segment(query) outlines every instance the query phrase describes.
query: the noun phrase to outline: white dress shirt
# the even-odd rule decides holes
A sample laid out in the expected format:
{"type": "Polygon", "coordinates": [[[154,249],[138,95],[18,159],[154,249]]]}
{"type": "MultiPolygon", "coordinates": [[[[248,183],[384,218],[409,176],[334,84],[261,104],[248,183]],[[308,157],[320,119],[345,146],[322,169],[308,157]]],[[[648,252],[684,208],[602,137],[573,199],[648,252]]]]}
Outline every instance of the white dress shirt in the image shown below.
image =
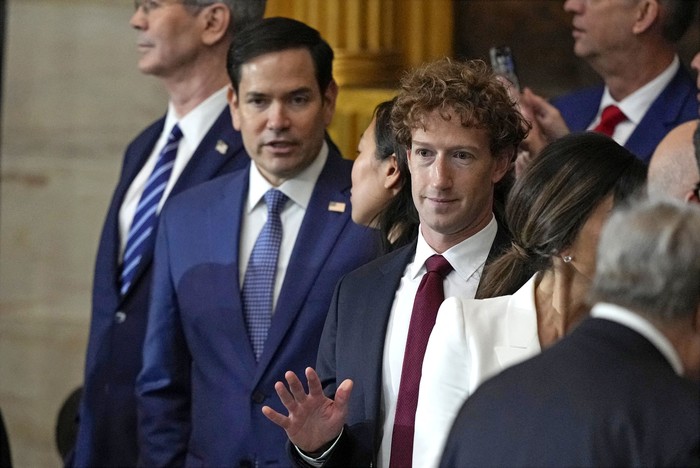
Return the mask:
{"type": "Polygon", "coordinates": [[[677,72],[680,66],[680,60],[676,55],[671,64],[659,75],[651,81],[619,102],[615,101],[611,95],[607,86],[605,88],[598,112],[595,118],[587,130],[591,130],[597,126],[601,119],[602,112],[608,105],[615,105],[620,108],[628,119],[618,124],[615,129],[612,137],[618,144],[624,145],[627,141],[656,99],[663,91],[673,78],[677,72]]]}
{"type": "Polygon", "coordinates": [[[668,361],[676,373],[680,376],[684,376],[684,370],[682,362],[677,352],[669,340],[650,322],[638,314],[616,305],[608,303],[598,303],[592,309],[590,315],[596,318],[606,319],[623,325],[637,332],[651,342],[668,361]]]}
{"type": "MultiPolygon", "coordinates": [[[[329,150],[325,141],[318,157],[305,169],[295,177],[284,182],[278,187],[274,187],[284,193],[289,199],[280,213],[283,232],[278,258],[273,297],[273,314],[280,293],[294,245],[317,180],[326,162],[329,150]]],[[[273,186],[262,176],[254,162],[250,168],[248,197],[242,220],[239,254],[239,271],[240,287],[242,288],[249,259],[256,240],[267,219],[267,207],[264,200],[264,194],[273,186]]]]}
{"type": "Polygon", "coordinates": [[[150,155],[146,162],[131,184],[124,197],[119,214],[120,252],[120,258],[122,257],[130,227],[138,204],[148,179],[156,164],[159,153],[165,145],[173,127],[178,123],[183,135],[179,143],[176,157],[170,178],[158,206],[159,212],[181,174],[205,136],[227,105],[226,95],[228,87],[224,87],[209,97],[181,118],[176,115],[173,104],[169,103],[168,109],[165,119],[163,130],[150,155]]]}
{"type": "MultiPolygon", "coordinates": [[[[428,245],[419,228],[416,252],[413,260],[405,269],[395,296],[390,314],[384,348],[384,356],[382,366],[382,404],[380,417],[384,418],[383,423],[383,436],[381,441],[377,466],[381,468],[388,468],[391,454],[391,441],[405,348],[415,296],[423,276],[426,272],[425,261],[436,252],[428,245]]],[[[494,216],[490,223],[476,234],[449,249],[441,255],[452,265],[453,269],[443,283],[445,297],[453,296],[471,299],[475,297],[482,271],[498,229],[494,216]]],[[[297,451],[306,462],[315,467],[320,467],[330,454],[340,438],[340,435],[329,448],[318,458],[314,459],[305,455],[297,447],[297,451]]],[[[417,448],[414,445],[414,461],[417,448]]]]}
{"type": "MultiPolygon", "coordinates": [[[[380,468],[389,466],[392,434],[404,355],[413,304],[421,280],[426,271],[425,260],[436,253],[428,244],[419,230],[416,253],[412,262],[407,265],[397,290],[390,314],[384,346],[384,356],[382,366],[382,395],[383,435],[380,447],[378,464],[380,468]]],[[[444,282],[445,297],[454,296],[467,299],[474,299],[483,268],[497,232],[497,224],[493,216],[490,223],[479,232],[444,252],[443,257],[448,260],[454,269],[447,277],[444,282]]]]}

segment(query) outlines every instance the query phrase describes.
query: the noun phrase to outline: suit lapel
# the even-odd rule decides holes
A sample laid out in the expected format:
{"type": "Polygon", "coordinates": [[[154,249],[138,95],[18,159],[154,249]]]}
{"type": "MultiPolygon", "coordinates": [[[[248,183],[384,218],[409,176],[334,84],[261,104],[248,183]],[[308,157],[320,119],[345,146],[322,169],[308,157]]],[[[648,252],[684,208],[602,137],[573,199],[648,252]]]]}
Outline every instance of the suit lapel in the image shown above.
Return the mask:
{"type": "MultiPolygon", "coordinates": [[[[233,131],[229,110],[227,106],[219,116],[215,123],[207,133],[176,182],[165,203],[167,204],[172,197],[189,188],[213,178],[242,147],[242,141],[239,133],[233,131]]],[[[133,283],[139,281],[146,271],[150,268],[153,258],[153,250],[147,250],[143,255],[134,278],[133,283]]],[[[144,158],[131,180],[132,181],[145,162],[144,158]]],[[[157,236],[157,226],[152,235],[157,236]]],[[[153,145],[151,145],[151,149],[146,156],[150,155],[153,145]]],[[[125,297],[129,297],[129,291],[125,297]]],[[[134,290],[133,286],[130,291],[134,290]]]]}
{"type": "MultiPolygon", "coordinates": [[[[105,225],[110,231],[110,239],[102,240],[100,245],[109,245],[112,250],[110,254],[110,262],[112,270],[112,280],[113,289],[118,306],[122,304],[125,298],[120,295],[120,257],[119,253],[121,241],[119,226],[119,213],[127,191],[149,157],[163,129],[165,118],[163,117],[151,125],[130,144],[126,152],[119,185],[115,189],[109,213],[105,225]]],[[[139,274],[132,280],[137,282],[139,274]]]]}
{"type": "Polygon", "coordinates": [[[278,306],[274,314],[263,352],[260,358],[258,373],[260,377],[279,347],[287,332],[293,325],[319,275],[323,273],[326,262],[339,236],[351,220],[348,191],[349,187],[349,179],[340,168],[340,157],[331,152],[316,183],[291,255],[286,275],[277,302],[278,306]],[[341,213],[327,209],[332,202],[345,203],[346,211],[341,213]]]}
{"type": "Polygon", "coordinates": [[[226,265],[225,273],[226,277],[222,282],[230,286],[221,291],[221,300],[223,305],[233,313],[226,314],[226,319],[215,325],[229,330],[225,333],[235,341],[236,353],[241,361],[245,364],[245,368],[252,379],[256,362],[246,327],[240,288],[241,281],[239,273],[239,252],[241,229],[244,209],[247,199],[249,180],[249,169],[237,171],[223,187],[220,200],[207,208],[206,223],[208,261],[226,265]]]}
{"type": "MultiPolygon", "coordinates": [[[[364,315],[357,318],[362,328],[361,336],[363,353],[369,370],[362,373],[364,392],[364,403],[367,413],[367,417],[372,418],[376,421],[381,421],[382,378],[383,358],[387,329],[391,311],[395,298],[395,294],[407,265],[411,262],[415,254],[417,243],[416,238],[413,242],[383,257],[384,261],[379,264],[374,284],[382,286],[369,289],[366,294],[358,298],[358,305],[357,310],[364,315]]],[[[380,435],[382,424],[376,424],[374,441],[378,444],[381,439],[380,435]]]]}
{"type": "Polygon", "coordinates": [[[163,130],[165,119],[164,117],[150,126],[129,146],[126,156],[121,178],[123,182],[115,193],[115,198],[118,202],[118,206],[120,207],[126,192],[150,156],[163,130]]]}
{"type": "Polygon", "coordinates": [[[173,188],[172,195],[175,195],[183,190],[208,180],[220,173],[222,169],[236,154],[243,150],[243,143],[240,133],[233,130],[230,114],[228,105],[219,116],[198,147],[173,188]]]}
{"type": "MultiPolygon", "coordinates": [[[[484,266],[484,270],[492,262],[496,259],[509,247],[512,240],[507,228],[501,223],[497,223],[497,232],[488,254],[484,266]]],[[[476,298],[483,298],[481,292],[484,283],[480,282],[477,288],[476,298]]]]}
{"type": "Polygon", "coordinates": [[[657,144],[680,120],[680,114],[683,109],[684,103],[693,92],[693,88],[684,84],[692,80],[682,65],[672,80],[652,104],[627,141],[624,146],[647,164],[657,144]]]}
{"type": "Polygon", "coordinates": [[[509,298],[506,320],[507,325],[506,336],[506,345],[493,346],[502,370],[529,357],[539,352],[540,348],[537,330],[537,320],[535,312],[535,301],[534,297],[535,287],[535,275],[529,281],[509,298]]]}

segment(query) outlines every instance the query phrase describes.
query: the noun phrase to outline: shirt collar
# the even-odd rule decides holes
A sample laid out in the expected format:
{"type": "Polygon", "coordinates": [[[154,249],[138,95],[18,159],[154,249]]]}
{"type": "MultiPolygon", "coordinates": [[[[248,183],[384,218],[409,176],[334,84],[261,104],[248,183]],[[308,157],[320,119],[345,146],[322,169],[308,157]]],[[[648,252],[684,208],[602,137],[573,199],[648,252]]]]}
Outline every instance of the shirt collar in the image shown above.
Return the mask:
{"type": "Polygon", "coordinates": [[[635,331],[652,343],[667,360],[677,374],[682,376],[684,372],[683,364],[677,352],[669,340],[650,322],[638,314],[619,306],[608,303],[598,303],[591,309],[591,317],[606,319],[623,325],[635,331]]]}
{"type": "MultiPolygon", "coordinates": [[[[313,162],[296,176],[283,182],[279,187],[274,187],[281,191],[290,199],[305,210],[308,205],[318,178],[327,160],[329,151],[328,147],[325,140],[320,152],[313,162]]],[[[248,200],[246,209],[249,214],[257,205],[269,189],[273,187],[262,175],[256,165],[253,162],[250,166],[248,200]]]]}
{"type": "Polygon", "coordinates": [[[680,66],[680,61],[678,56],[676,55],[670,65],[659,75],[651,81],[619,102],[616,102],[611,95],[606,85],[598,113],[598,118],[602,114],[602,110],[611,105],[615,105],[619,107],[628,119],[635,124],[638,124],[656,99],[671,81],[677,72],[680,66]]]}
{"type": "Polygon", "coordinates": [[[185,138],[193,149],[198,147],[204,137],[227,105],[227,87],[223,87],[202,102],[180,119],[175,112],[174,105],[170,101],[164,125],[165,135],[169,135],[174,125],[178,124],[185,138]]]}
{"type": "MultiPolygon", "coordinates": [[[[491,221],[480,231],[443,252],[442,256],[447,259],[461,279],[467,281],[485,262],[496,235],[498,227],[493,215],[491,221]]],[[[438,254],[427,243],[419,226],[417,245],[414,260],[409,269],[409,274],[413,279],[426,273],[425,262],[430,256],[438,254]]]]}

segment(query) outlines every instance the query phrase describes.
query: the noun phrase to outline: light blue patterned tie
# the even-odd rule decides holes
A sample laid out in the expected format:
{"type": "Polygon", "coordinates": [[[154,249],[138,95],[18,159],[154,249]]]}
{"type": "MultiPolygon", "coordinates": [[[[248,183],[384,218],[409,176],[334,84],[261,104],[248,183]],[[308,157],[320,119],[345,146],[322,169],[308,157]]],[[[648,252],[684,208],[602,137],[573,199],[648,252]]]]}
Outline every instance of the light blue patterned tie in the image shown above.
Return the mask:
{"type": "Polygon", "coordinates": [[[140,262],[144,254],[152,250],[156,239],[152,234],[156,226],[158,214],[157,209],[171,174],[178,148],[179,142],[183,135],[178,125],[175,125],[172,130],[164,147],[159,154],[156,164],[147,181],[136,210],[128,235],[122,263],[121,280],[121,287],[120,291],[122,295],[126,294],[133,280],[140,262]]]}
{"type": "Polygon", "coordinates": [[[280,217],[280,212],[288,199],[280,190],[271,189],[266,192],[264,196],[268,212],[266,221],[256,241],[249,259],[242,290],[242,295],[246,324],[256,360],[258,360],[263,350],[264,345],[271,322],[273,302],[273,294],[278,257],[283,232],[280,217]]]}

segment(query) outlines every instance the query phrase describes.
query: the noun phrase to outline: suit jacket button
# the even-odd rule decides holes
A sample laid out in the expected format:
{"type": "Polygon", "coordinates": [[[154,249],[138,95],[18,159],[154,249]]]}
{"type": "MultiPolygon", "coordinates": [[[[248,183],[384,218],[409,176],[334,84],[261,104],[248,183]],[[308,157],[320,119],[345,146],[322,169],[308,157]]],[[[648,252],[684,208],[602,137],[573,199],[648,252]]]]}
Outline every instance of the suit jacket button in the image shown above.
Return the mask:
{"type": "Polygon", "coordinates": [[[266,397],[264,393],[259,390],[257,390],[253,392],[252,397],[252,401],[257,404],[262,404],[266,397]]]}
{"type": "Polygon", "coordinates": [[[123,323],[126,319],[126,315],[124,312],[120,311],[117,311],[115,315],[115,322],[119,324],[123,323]]]}

